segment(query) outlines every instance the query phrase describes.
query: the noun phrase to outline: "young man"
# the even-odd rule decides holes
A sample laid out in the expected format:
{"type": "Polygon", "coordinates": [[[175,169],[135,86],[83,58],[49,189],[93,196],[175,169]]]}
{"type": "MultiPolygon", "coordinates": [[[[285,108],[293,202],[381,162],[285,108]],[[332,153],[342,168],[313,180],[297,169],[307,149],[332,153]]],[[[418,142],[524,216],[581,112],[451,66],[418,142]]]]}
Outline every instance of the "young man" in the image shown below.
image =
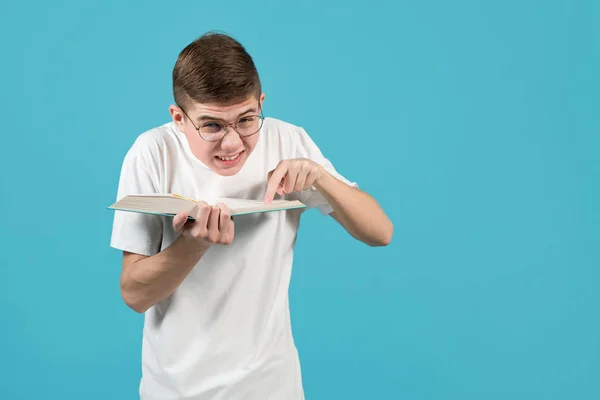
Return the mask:
{"type": "Polygon", "coordinates": [[[141,134],[127,153],[122,168],[117,197],[142,193],[176,193],[202,201],[192,224],[183,213],[172,218],[116,211],[111,246],[123,251],[121,282],[122,297],[130,308],[145,315],[142,348],[142,376],[139,393],[143,400],[190,399],[303,399],[300,367],[291,329],[288,301],[288,289],[297,230],[302,212],[313,207],[337,220],[354,238],[373,246],[388,245],[394,227],[374,199],[340,175],[302,128],[273,118],[263,118],[264,96],[253,60],[240,43],[224,34],[206,34],[189,45],[180,53],[173,71],[174,105],[170,107],[172,121],[141,134]],[[302,200],[307,209],[265,213],[231,218],[225,204],[211,205],[219,197],[233,197],[271,201],[276,197],[302,200]]]}

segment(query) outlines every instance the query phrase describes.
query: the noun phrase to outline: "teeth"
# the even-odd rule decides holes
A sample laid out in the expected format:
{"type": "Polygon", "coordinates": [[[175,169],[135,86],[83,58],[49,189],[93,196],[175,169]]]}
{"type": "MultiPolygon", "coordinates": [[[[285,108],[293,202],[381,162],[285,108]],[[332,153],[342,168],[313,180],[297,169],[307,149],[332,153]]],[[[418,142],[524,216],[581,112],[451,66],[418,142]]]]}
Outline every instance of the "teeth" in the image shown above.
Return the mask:
{"type": "Polygon", "coordinates": [[[234,156],[230,157],[223,157],[219,156],[220,159],[222,160],[229,161],[237,159],[239,157],[239,153],[234,156]]]}

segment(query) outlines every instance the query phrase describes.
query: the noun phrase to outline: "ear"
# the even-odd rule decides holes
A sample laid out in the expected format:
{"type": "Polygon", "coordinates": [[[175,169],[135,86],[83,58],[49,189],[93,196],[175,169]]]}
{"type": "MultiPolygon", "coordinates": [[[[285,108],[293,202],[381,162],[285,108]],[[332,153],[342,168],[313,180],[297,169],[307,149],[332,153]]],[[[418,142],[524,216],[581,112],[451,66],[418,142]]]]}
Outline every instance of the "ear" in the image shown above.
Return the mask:
{"type": "Polygon", "coordinates": [[[179,128],[183,128],[184,126],[184,115],[180,107],[179,107],[175,105],[171,105],[169,108],[169,111],[173,120],[173,121],[179,128]]]}
{"type": "Polygon", "coordinates": [[[261,93],[260,97],[259,98],[259,107],[262,111],[264,101],[265,99],[265,93],[261,93]]]}

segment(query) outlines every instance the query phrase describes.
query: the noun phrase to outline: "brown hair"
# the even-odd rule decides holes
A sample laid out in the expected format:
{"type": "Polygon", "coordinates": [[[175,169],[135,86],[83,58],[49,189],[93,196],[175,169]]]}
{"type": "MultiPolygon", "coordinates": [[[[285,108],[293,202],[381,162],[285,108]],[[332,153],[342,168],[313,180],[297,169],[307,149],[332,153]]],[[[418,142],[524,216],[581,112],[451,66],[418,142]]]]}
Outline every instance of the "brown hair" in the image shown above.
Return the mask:
{"type": "Polygon", "coordinates": [[[193,101],[201,103],[209,103],[223,105],[229,105],[246,100],[253,94],[259,98],[261,91],[261,85],[258,73],[252,58],[239,42],[226,34],[210,32],[198,38],[184,48],[180,53],[175,64],[172,75],[174,101],[181,107],[187,106],[193,101]]]}

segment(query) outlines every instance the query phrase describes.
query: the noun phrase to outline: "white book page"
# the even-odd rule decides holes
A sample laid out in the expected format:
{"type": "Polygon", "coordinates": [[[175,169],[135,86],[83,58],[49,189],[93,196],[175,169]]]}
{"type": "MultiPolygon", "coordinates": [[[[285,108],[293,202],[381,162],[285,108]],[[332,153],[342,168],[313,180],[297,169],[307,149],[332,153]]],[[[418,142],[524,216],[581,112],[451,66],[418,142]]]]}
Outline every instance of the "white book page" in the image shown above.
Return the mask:
{"type": "Polygon", "coordinates": [[[226,204],[229,208],[234,209],[241,208],[245,208],[264,205],[264,202],[255,200],[242,199],[234,198],[219,198],[213,204],[222,203],[226,204]]]}
{"type": "MultiPolygon", "coordinates": [[[[216,204],[220,202],[226,204],[229,208],[233,209],[246,208],[258,206],[263,206],[267,205],[263,201],[246,199],[230,198],[220,198],[213,204],[216,204]]],[[[290,202],[286,200],[273,200],[270,205],[275,205],[280,204],[284,205],[290,202]]]]}

